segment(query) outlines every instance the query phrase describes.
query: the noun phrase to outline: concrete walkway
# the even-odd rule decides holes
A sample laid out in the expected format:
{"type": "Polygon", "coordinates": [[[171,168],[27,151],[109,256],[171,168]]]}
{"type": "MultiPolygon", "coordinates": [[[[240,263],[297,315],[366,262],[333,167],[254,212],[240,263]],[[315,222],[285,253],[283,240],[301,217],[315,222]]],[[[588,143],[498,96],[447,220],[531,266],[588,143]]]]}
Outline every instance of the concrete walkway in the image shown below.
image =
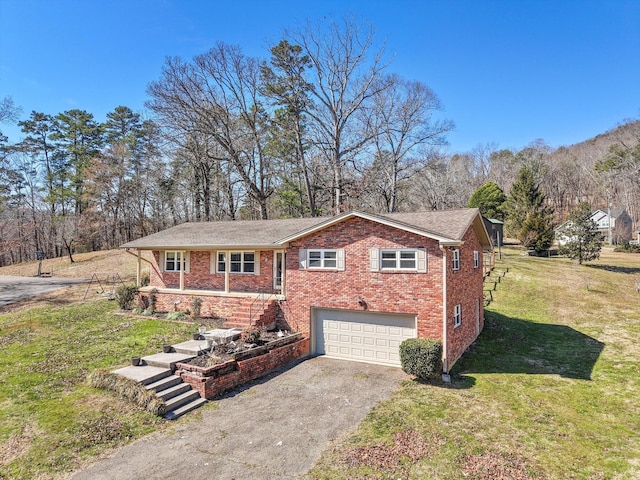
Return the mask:
{"type": "Polygon", "coordinates": [[[75,480],[121,480],[187,478],[235,479],[251,480],[294,479],[302,476],[313,466],[330,442],[352,431],[378,402],[388,398],[408,376],[397,368],[316,357],[302,362],[250,384],[230,395],[184,417],[170,431],[150,435],[120,449],[112,456],[71,477],[75,480]]]}
{"type": "Polygon", "coordinates": [[[89,282],[86,279],[61,278],[51,277],[46,278],[38,277],[0,276],[0,307],[2,307],[19,300],[46,293],[69,286],[89,282]]]}

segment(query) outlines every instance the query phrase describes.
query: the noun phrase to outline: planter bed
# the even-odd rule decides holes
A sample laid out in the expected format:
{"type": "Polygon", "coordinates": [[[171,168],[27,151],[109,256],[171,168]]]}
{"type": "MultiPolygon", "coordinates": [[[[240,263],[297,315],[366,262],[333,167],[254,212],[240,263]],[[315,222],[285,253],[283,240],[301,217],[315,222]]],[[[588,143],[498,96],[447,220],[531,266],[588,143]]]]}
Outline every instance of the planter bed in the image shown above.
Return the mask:
{"type": "Polygon", "coordinates": [[[187,363],[178,363],[176,373],[178,375],[204,398],[212,399],[242,384],[265,375],[280,367],[298,359],[309,355],[310,349],[309,338],[305,338],[299,333],[270,342],[264,345],[234,354],[233,358],[223,363],[207,367],[198,366],[187,363]]]}

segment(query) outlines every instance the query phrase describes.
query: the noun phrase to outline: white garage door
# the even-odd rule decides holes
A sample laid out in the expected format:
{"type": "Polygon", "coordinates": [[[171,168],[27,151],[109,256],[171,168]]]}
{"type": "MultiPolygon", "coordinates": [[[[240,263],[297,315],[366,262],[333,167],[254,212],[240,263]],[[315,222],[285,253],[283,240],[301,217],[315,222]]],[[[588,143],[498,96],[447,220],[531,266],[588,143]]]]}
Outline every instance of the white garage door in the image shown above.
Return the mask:
{"type": "Polygon", "coordinates": [[[342,310],[320,309],[315,309],[315,353],[343,359],[400,366],[399,346],[404,339],[416,337],[416,315],[405,315],[342,310]]]}

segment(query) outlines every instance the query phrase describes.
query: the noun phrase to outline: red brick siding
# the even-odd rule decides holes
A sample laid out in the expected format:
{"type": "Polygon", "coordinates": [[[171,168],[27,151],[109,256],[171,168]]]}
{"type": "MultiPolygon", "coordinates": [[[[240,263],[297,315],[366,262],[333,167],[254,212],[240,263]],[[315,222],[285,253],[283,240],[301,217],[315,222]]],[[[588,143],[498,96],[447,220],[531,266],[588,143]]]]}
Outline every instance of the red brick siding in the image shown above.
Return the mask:
{"type": "MultiPolygon", "coordinates": [[[[189,256],[190,269],[184,273],[184,288],[205,290],[224,291],[225,287],[225,273],[211,273],[211,256],[217,252],[203,251],[190,251],[189,256]]],[[[259,275],[242,273],[230,273],[229,282],[230,291],[234,292],[269,293],[273,292],[273,251],[261,251],[259,257],[260,271],[259,275]]],[[[151,286],[170,288],[179,288],[180,282],[180,272],[163,272],[159,265],[160,252],[153,251],[154,264],[151,269],[151,286]]]]}
{"type": "Polygon", "coordinates": [[[299,324],[302,331],[309,333],[311,307],[363,310],[357,302],[364,299],[370,312],[404,313],[418,315],[418,337],[442,338],[442,256],[437,241],[360,218],[352,218],[345,221],[309,235],[292,243],[287,252],[286,291],[288,308],[285,313],[289,324],[299,324]],[[427,274],[414,272],[400,273],[370,271],[370,248],[410,248],[423,247],[427,250],[428,270],[427,274]],[[345,248],[345,271],[299,270],[299,249],[323,249],[345,248]]]}
{"type": "Polygon", "coordinates": [[[449,368],[455,363],[477,336],[476,309],[479,303],[479,328],[481,332],[484,325],[483,300],[483,284],[482,247],[474,230],[470,228],[463,238],[464,244],[460,249],[460,270],[454,271],[452,267],[452,252],[448,250],[447,275],[447,359],[449,368]],[[461,325],[454,328],[454,309],[457,304],[461,305],[461,325]],[[474,269],[474,251],[478,251],[479,259],[479,267],[474,269]]]}

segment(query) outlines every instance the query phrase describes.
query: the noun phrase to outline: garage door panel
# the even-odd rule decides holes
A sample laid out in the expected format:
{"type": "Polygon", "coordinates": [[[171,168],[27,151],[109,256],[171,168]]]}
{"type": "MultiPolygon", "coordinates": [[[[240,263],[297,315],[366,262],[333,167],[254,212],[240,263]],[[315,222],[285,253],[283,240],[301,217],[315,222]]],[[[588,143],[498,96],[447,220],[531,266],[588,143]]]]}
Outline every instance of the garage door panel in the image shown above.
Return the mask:
{"type": "Polygon", "coordinates": [[[371,312],[366,312],[342,310],[332,310],[316,309],[315,316],[316,353],[348,359],[373,362],[399,366],[399,346],[404,339],[416,337],[415,320],[414,315],[382,314],[371,312]]]}

